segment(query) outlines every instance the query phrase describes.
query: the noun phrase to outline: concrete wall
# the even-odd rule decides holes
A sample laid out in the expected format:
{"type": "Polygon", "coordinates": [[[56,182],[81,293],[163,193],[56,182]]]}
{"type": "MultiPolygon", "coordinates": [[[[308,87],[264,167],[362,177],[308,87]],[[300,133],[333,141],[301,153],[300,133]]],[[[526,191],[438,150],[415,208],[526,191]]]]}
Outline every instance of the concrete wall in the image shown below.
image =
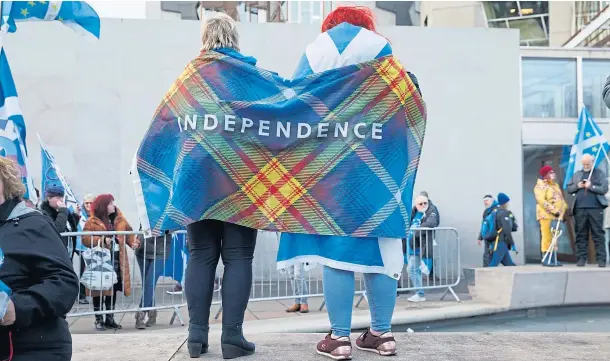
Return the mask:
{"type": "MultiPolygon", "coordinates": [[[[102,41],[88,41],[57,23],[21,23],[18,33],[9,35],[5,43],[7,55],[12,66],[29,132],[28,142],[34,174],[39,180],[40,159],[35,133],[39,133],[57,159],[65,175],[78,194],[109,192],[115,194],[119,205],[134,225],[138,225],[129,168],[134,154],[160,100],[187,62],[199,52],[199,23],[195,21],[173,20],[102,20],[102,41]]],[[[479,265],[482,251],[475,243],[480,225],[483,193],[504,191],[514,199],[512,206],[518,219],[522,219],[522,170],[518,31],[490,29],[452,29],[409,27],[387,27],[379,30],[393,42],[395,53],[407,68],[418,76],[428,108],[428,125],[416,191],[427,190],[442,213],[442,225],[456,227],[461,234],[463,262],[469,266],[479,265]]],[[[239,24],[243,52],[258,57],[260,66],[290,77],[304,48],[318,33],[317,26],[281,24],[239,24]]],[[[522,247],[520,232],[515,238],[522,247]]],[[[269,263],[276,255],[270,254],[269,263]]]]}
{"type": "Polygon", "coordinates": [[[550,46],[560,47],[573,35],[575,24],[575,1],[549,1],[549,34],[550,46]]]}
{"type": "Polygon", "coordinates": [[[427,26],[432,27],[458,27],[462,28],[479,27],[487,27],[484,10],[480,1],[423,1],[421,4],[421,11],[420,20],[422,26],[427,17],[427,26]]]}

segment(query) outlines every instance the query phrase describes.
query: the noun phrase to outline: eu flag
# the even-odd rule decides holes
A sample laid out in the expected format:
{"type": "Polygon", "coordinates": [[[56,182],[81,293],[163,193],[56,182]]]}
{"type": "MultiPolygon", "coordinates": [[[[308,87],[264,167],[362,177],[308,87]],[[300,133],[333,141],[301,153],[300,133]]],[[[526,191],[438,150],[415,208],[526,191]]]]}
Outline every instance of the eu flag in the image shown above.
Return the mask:
{"type": "Polygon", "coordinates": [[[16,22],[23,21],[60,21],[65,25],[80,33],[90,33],[99,39],[100,33],[100,20],[98,15],[92,7],[85,2],[81,1],[5,1],[3,0],[0,5],[2,8],[2,16],[0,20],[0,24],[11,33],[16,31],[16,22]]]}

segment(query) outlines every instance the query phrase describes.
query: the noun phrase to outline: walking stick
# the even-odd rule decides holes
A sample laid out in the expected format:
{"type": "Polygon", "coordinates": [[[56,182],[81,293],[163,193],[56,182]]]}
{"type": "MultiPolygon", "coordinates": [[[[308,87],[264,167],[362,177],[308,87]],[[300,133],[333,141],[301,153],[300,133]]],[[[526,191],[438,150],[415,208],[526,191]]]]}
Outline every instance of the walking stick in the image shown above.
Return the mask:
{"type": "Polygon", "coordinates": [[[558,239],[562,233],[562,230],[560,230],[560,226],[564,215],[563,212],[557,220],[557,223],[554,229],[552,229],[553,235],[551,243],[544,256],[542,260],[542,264],[546,261],[548,256],[548,264],[551,265],[551,257],[553,257],[555,267],[557,264],[557,249],[556,251],[558,239]]]}

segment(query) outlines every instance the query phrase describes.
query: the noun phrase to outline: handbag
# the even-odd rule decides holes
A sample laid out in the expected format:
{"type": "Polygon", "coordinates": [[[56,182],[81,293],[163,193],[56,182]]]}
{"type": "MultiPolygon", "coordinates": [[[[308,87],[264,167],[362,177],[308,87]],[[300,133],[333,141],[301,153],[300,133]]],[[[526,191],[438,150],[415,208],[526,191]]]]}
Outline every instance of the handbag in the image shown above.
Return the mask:
{"type": "Polygon", "coordinates": [[[111,251],[100,246],[96,246],[96,247],[88,249],[81,254],[85,262],[85,268],[80,281],[86,288],[92,291],[106,291],[112,289],[114,285],[118,282],[118,277],[113,265],[112,255],[111,251]]]}

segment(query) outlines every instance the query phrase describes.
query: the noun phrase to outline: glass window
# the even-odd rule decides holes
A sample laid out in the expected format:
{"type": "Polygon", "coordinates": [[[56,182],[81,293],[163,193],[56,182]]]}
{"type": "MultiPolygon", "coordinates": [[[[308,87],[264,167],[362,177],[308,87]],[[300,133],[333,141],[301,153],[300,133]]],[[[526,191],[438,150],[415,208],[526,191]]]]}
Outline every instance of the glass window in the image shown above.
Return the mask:
{"type": "Polygon", "coordinates": [[[548,1],[519,1],[519,5],[521,12],[522,16],[534,15],[547,14],[549,11],[548,5],[548,1]]]}
{"type": "Polygon", "coordinates": [[[522,58],[522,103],[524,117],[547,118],[577,118],[577,113],[576,66],[576,59],[553,59],[531,58],[522,58]]]}
{"type": "Polygon", "coordinates": [[[299,12],[300,2],[289,2],[287,3],[288,7],[288,21],[291,23],[298,23],[299,21],[299,12]]]}
{"type": "Polygon", "coordinates": [[[490,21],[488,24],[490,28],[504,28],[504,29],[508,28],[508,25],[506,20],[504,18],[503,20],[495,21],[490,21]]]}
{"type": "Polygon", "coordinates": [[[323,1],[323,20],[331,11],[332,13],[332,1],[323,1]]]}
{"type": "Polygon", "coordinates": [[[584,103],[594,118],[610,118],[610,109],[608,109],[602,99],[602,90],[605,85],[606,81],[610,75],[610,60],[583,60],[582,70],[583,92],[584,103]]]}
{"type": "Polygon", "coordinates": [[[322,2],[320,1],[312,1],[312,22],[315,23],[321,23],[322,21],[322,2]]]}
{"type": "Polygon", "coordinates": [[[522,41],[529,40],[546,39],[547,37],[542,22],[543,21],[541,17],[533,17],[535,18],[517,19],[511,19],[508,23],[510,28],[520,30],[520,38],[522,41]]]}
{"type": "Polygon", "coordinates": [[[516,1],[483,1],[486,15],[488,20],[499,19],[511,17],[518,17],[519,13],[517,3],[516,1]]]}
{"type": "Polygon", "coordinates": [[[301,6],[301,23],[304,24],[311,24],[312,22],[313,10],[313,2],[311,1],[302,1],[304,2],[300,2],[301,6]]]}

